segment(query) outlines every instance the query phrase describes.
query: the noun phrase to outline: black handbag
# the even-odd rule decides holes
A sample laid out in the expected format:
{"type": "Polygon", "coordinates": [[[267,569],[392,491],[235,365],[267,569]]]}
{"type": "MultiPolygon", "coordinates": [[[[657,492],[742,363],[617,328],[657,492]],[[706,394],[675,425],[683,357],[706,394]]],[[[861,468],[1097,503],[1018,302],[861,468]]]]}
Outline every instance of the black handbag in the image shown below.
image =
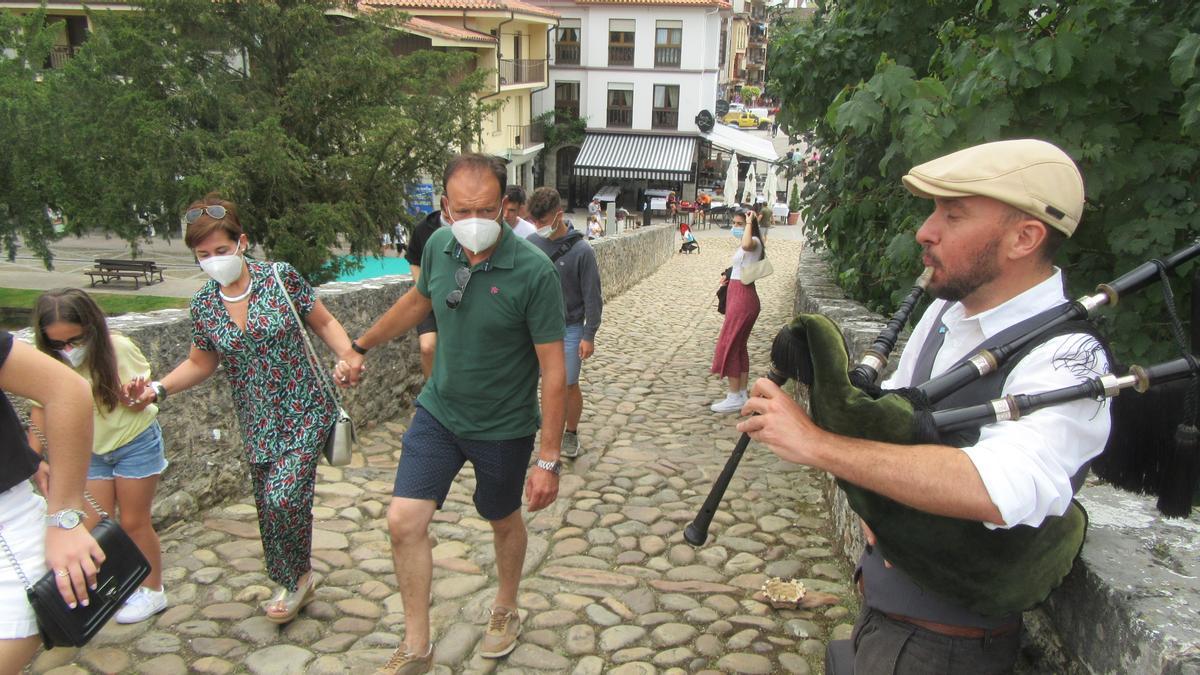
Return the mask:
{"type": "Polygon", "coordinates": [[[727,299],[728,284],[731,277],[732,266],[723,272],[724,281],[719,287],[716,292],[717,301],[717,309],[718,313],[723,315],[726,313],[727,299]]]}
{"type": "Polygon", "coordinates": [[[89,605],[69,608],[58,589],[54,570],[48,571],[33,584],[29,582],[7,542],[0,535],[0,542],[26,588],[28,599],[36,614],[40,634],[47,649],[59,646],[81,647],[89,642],[137,589],[150,572],[150,564],[134,543],[115,521],[110,518],[89,495],[84,495],[101,516],[101,521],[92,529],[91,534],[105,554],[105,560],[98,570],[96,590],[88,589],[89,605]]]}
{"type": "MultiPolygon", "coordinates": [[[[85,499],[102,518],[90,533],[104,552],[105,558],[97,573],[97,588],[87,590],[89,604],[72,609],[67,605],[58,589],[54,570],[49,570],[32,585],[6,541],[0,534],[0,543],[25,587],[29,601],[35,612],[44,646],[48,649],[58,646],[82,647],[90,641],[138,588],[150,572],[150,565],[137,546],[91,495],[85,492],[85,499]]],[[[45,448],[49,445],[38,427],[25,419],[45,448]]]]}

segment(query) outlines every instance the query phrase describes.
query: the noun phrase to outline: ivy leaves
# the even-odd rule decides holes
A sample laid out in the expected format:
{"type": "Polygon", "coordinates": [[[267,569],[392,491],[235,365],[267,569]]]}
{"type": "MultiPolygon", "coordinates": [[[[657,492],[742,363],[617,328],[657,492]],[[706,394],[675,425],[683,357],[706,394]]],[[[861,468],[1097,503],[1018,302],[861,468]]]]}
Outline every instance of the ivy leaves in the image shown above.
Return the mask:
{"type": "MultiPolygon", "coordinates": [[[[821,5],[811,22],[776,31],[771,57],[774,90],[783,96],[782,120],[793,135],[810,128],[825,158],[804,187],[804,210],[817,239],[831,252],[832,270],[849,294],[878,310],[889,311],[919,269],[919,249],[911,239],[931,205],[908,194],[898,180],[912,166],[969,145],[1007,138],[1037,137],[1054,142],[1076,159],[1084,175],[1088,197],[1082,224],[1058,257],[1077,296],[1152,257],[1164,256],[1200,234],[1200,48],[1200,9],[1195,2],[1159,3],[1136,0],[1085,0],[1041,3],[1033,9],[1023,0],[950,0],[934,3],[890,3],[879,0],[821,5]]],[[[1122,313],[1107,320],[1118,354],[1135,362],[1170,357],[1161,296],[1151,290],[1122,301],[1122,313]]],[[[1187,292],[1180,280],[1184,271],[1176,275],[1176,296],[1184,303],[1187,292]]]]}

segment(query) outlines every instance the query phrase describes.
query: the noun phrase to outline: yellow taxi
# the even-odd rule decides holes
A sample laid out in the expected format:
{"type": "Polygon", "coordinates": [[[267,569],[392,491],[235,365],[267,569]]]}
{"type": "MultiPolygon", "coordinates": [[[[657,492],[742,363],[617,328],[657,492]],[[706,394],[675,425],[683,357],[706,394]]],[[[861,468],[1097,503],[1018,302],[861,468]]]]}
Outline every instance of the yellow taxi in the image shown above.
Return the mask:
{"type": "Polygon", "coordinates": [[[728,122],[730,125],[734,125],[740,128],[747,128],[756,129],[761,126],[761,119],[756,115],[749,112],[744,112],[728,122]]]}

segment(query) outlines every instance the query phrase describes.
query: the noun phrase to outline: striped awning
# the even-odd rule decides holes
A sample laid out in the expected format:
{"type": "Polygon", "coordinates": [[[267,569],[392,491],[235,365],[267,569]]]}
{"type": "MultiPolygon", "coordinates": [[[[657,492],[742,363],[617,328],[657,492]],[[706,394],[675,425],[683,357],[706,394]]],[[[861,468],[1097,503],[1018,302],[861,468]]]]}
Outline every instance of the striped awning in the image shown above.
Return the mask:
{"type": "Polygon", "coordinates": [[[620,178],[677,181],[692,181],[694,174],[696,138],[683,136],[657,136],[628,134],[588,133],[575,162],[574,175],[607,178],[620,178]]]}

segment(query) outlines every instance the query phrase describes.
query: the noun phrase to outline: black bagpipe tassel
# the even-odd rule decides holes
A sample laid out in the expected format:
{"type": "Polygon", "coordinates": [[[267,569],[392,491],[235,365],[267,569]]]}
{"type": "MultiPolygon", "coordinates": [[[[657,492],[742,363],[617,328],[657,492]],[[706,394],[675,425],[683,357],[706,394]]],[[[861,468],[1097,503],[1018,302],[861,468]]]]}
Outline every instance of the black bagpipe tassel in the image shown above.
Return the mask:
{"type": "Polygon", "coordinates": [[[1190,515],[1192,504],[1200,474],[1200,431],[1193,425],[1182,424],[1177,427],[1171,450],[1166,457],[1158,492],[1159,496],[1157,507],[1164,516],[1185,518],[1190,515]]]}

